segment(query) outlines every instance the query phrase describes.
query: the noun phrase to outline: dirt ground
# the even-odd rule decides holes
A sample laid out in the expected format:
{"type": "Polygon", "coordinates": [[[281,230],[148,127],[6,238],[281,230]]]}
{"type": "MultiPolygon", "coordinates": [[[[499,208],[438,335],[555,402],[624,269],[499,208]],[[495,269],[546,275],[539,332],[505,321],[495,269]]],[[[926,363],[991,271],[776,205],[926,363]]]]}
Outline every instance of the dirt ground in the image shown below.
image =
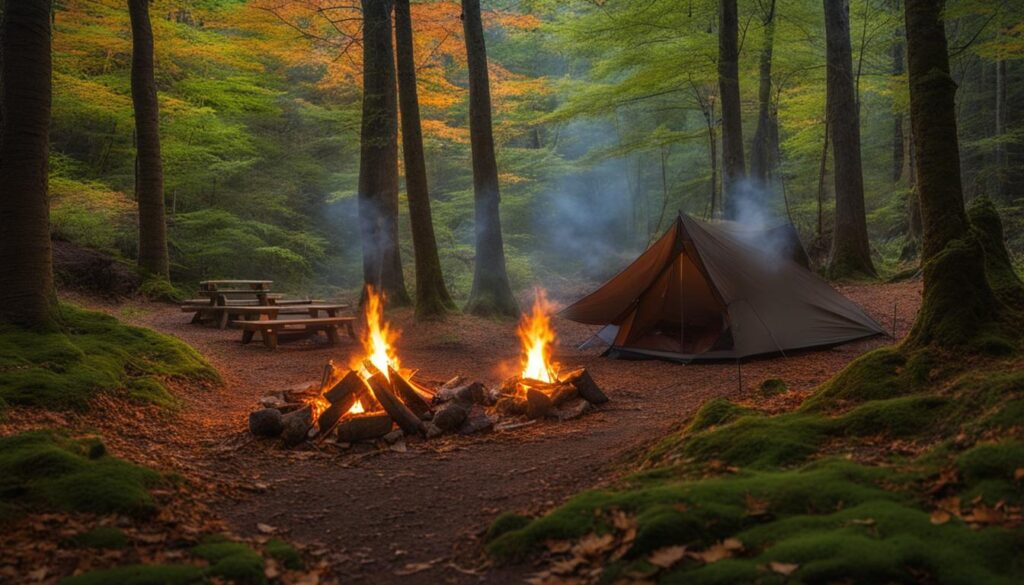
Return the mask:
{"type": "MultiPolygon", "coordinates": [[[[679,365],[655,361],[619,361],[600,357],[600,349],[576,350],[595,329],[556,319],[559,338],[554,358],[565,367],[586,366],[612,399],[600,410],[575,421],[541,423],[510,431],[470,437],[448,437],[429,442],[410,441],[406,452],[384,451],[356,456],[330,451],[282,451],[272,443],[251,440],[246,431],[248,414],[269,391],[316,379],[329,359],[343,364],[362,348],[347,338],[336,348],[309,340],[270,351],[257,344],[241,346],[239,332],[193,325],[176,307],[151,304],[101,305],[84,298],[71,300],[110,312],[125,320],[177,336],[198,349],[221,371],[226,384],[220,388],[179,388],[186,405],[176,414],[161,414],[147,409],[132,417],[68,419],[65,415],[50,415],[50,423],[92,427],[101,432],[115,453],[165,469],[169,468],[211,485],[212,507],[240,534],[256,534],[258,523],[269,525],[289,540],[308,544],[328,562],[341,583],[519,583],[532,567],[490,568],[481,553],[480,535],[497,515],[506,511],[541,513],[576,492],[614,479],[633,451],[679,426],[705,401],[715,396],[756,402],[758,383],[767,378],[781,378],[798,397],[866,351],[892,342],[884,336],[827,349],[742,363],[679,365]]],[[[513,324],[459,316],[442,323],[415,323],[409,310],[386,315],[402,332],[397,344],[402,366],[417,369],[416,379],[442,381],[459,374],[493,384],[518,364],[518,345],[513,324]]],[[[906,334],[921,303],[919,282],[847,286],[840,289],[890,330],[895,312],[897,335],[906,334]]]]}

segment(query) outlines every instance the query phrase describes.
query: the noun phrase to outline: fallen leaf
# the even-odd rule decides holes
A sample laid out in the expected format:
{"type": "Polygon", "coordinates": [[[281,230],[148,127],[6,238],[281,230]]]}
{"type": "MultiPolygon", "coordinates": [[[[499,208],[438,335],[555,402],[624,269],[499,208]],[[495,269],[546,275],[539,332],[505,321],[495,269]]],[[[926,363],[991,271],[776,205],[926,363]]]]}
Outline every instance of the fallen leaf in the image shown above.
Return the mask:
{"type": "Polygon", "coordinates": [[[615,538],[611,533],[600,535],[592,533],[582,538],[572,549],[576,554],[587,557],[598,556],[614,547],[615,543],[615,538]]]}
{"type": "Polygon", "coordinates": [[[256,527],[259,532],[265,534],[273,534],[277,532],[277,528],[273,526],[263,523],[257,523],[256,527]]]}
{"type": "Polygon", "coordinates": [[[864,519],[854,519],[850,521],[850,524],[866,526],[873,526],[877,523],[874,519],[870,518],[866,518],[864,519]]]}
{"type": "Polygon", "coordinates": [[[686,546],[677,545],[659,549],[653,552],[648,558],[648,562],[656,566],[666,569],[670,568],[686,556],[686,546]]]}
{"type": "Polygon", "coordinates": [[[573,575],[581,565],[585,563],[585,559],[581,557],[573,557],[568,559],[552,562],[550,566],[550,573],[557,575],[573,575]]]}
{"type": "Polygon", "coordinates": [[[441,559],[435,559],[427,562],[410,563],[406,564],[401,570],[395,571],[395,575],[402,576],[407,576],[428,570],[441,559]]]}
{"type": "Polygon", "coordinates": [[[768,564],[770,570],[776,573],[787,576],[796,571],[799,567],[799,565],[794,563],[786,563],[773,561],[768,564]]]}
{"type": "Polygon", "coordinates": [[[742,550],[743,546],[741,542],[734,538],[730,538],[716,544],[703,551],[688,553],[691,557],[702,561],[708,564],[733,556],[733,553],[742,550]]]}
{"type": "Polygon", "coordinates": [[[1024,478],[1024,468],[1016,468],[1014,472],[1014,479],[1015,481],[1019,481],[1024,478]]]}
{"type": "Polygon", "coordinates": [[[545,541],[546,548],[552,553],[557,554],[568,553],[572,548],[572,543],[564,540],[549,540],[545,541]]]}
{"type": "Polygon", "coordinates": [[[982,524],[996,524],[1001,523],[1004,519],[1003,513],[996,509],[983,504],[979,504],[973,509],[969,516],[965,516],[963,520],[970,522],[974,522],[982,524]]]}
{"type": "Polygon", "coordinates": [[[951,515],[947,511],[943,510],[934,510],[930,516],[930,520],[933,525],[941,525],[947,523],[951,519],[951,515]]]}
{"type": "Polygon", "coordinates": [[[135,535],[134,534],[134,539],[146,544],[157,544],[161,543],[165,541],[168,535],[161,533],[154,534],[148,533],[140,533],[135,535]]]}
{"type": "Polygon", "coordinates": [[[746,494],[744,498],[745,502],[745,514],[749,517],[763,517],[769,515],[768,509],[770,504],[769,500],[767,499],[758,498],[750,494],[746,494]]]}

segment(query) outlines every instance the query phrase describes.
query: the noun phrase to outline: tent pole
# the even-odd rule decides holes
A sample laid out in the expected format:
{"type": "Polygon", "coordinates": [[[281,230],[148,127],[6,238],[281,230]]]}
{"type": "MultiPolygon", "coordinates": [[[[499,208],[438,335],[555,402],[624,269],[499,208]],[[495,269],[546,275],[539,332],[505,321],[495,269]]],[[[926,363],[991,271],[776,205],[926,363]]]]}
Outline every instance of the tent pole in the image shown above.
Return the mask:
{"type": "Polygon", "coordinates": [[[679,255],[679,287],[680,309],[680,352],[685,353],[685,347],[684,343],[685,339],[685,310],[683,290],[683,260],[685,252],[685,248],[684,246],[679,255]]]}

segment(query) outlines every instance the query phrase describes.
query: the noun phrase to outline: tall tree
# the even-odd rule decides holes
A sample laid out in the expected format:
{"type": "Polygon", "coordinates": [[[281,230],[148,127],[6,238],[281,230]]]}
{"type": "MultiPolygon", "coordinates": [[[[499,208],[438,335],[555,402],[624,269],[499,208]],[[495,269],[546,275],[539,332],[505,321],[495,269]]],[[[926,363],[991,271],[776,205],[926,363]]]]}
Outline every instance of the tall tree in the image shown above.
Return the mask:
{"type": "Polygon", "coordinates": [[[131,72],[131,88],[135,121],[136,163],[135,190],[138,206],[139,244],[138,264],[144,272],[157,277],[169,278],[169,270],[159,123],[159,109],[155,78],[153,35],[149,15],[149,0],[128,0],[133,45],[131,72]]]}
{"type": "Polygon", "coordinates": [[[904,0],[910,94],[910,110],[921,217],[923,228],[924,300],[907,343],[914,345],[962,346],[983,335],[989,348],[997,340],[995,325],[1006,325],[1015,320],[1017,324],[1001,328],[1009,336],[1020,336],[1021,285],[1009,262],[1002,239],[1002,230],[994,207],[985,199],[968,214],[964,208],[955,104],[956,83],[950,74],[947,42],[942,17],[943,2],[934,0],[904,0]],[[1018,305],[1012,309],[1000,301],[1012,297],[1018,305]],[[994,291],[993,282],[1001,285],[994,291]]]}
{"type": "Polygon", "coordinates": [[[444,281],[432,221],[417,90],[416,70],[410,6],[409,0],[397,0],[395,7],[395,36],[402,133],[402,144],[405,166],[405,176],[416,269],[416,315],[420,318],[438,317],[455,308],[444,281]]]}
{"type": "Polygon", "coordinates": [[[391,22],[392,0],[362,0],[363,16],[363,92],[358,196],[363,256],[364,283],[384,292],[392,304],[402,305],[411,303],[404,282],[398,242],[398,181],[397,110],[396,79],[391,22]]]}
{"type": "Polygon", "coordinates": [[[738,10],[736,0],[719,0],[719,45],[718,74],[720,90],[722,125],[722,157],[723,171],[722,184],[725,195],[724,209],[726,218],[735,218],[738,211],[739,184],[746,177],[742,130],[742,116],[740,99],[739,72],[738,10]]]}
{"type": "Polygon", "coordinates": [[[836,200],[833,239],[828,268],[829,277],[836,278],[859,276],[874,276],[875,272],[871,258],[866,222],[860,139],[859,115],[854,83],[850,34],[848,0],[824,0],[826,40],[828,120],[832,138],[836,200]]]}
{"type": "Polygon", "coordinates": [[[0,232],[0,320],[25,326],[45,328],[52,327],[56,320],[56,304],[53,281],[49,220],[48,184],[49,130],[51,112],[51,0],[8,0],[4,2],[0,34],[0,232]]]}
{"type": "Polygon", "coordinates": [[[767,192],[775,162],[774,154],[777,150],[778,130],[777,120],[772,108],[772,63],[774,47],[775,16],[776,0],[758,0],[760,6],[763,31],[762,45],[759,60],[758,116],[757,123],[751,146],[750,174],[752,179],[767,192]]]}
{"type": "MultiPolygon", "coordinates": [[[[892,158],[892,181],[897,184],[902,177],[905,164],[905,154],[907,143],[903,126],[904,114],[900,109],[893,107],[892,158]]],[[[894,28],[891,50],[891,74],[898,79],[904,74],[904,31],[898,26],[894,28]]],[[[899,9],[899,0],[895,0],[894,7],[899,9]]]]}
{"type": "Polygon", "coordinates": [[[462,18],[466,45],[469,86],[469,107],[474,193],[476,250],[473,283],[466,310],[472,314],[488,316],[517,316],[518,306],[512,292],[507,273],[499,210],[500,198],[498,174],[492,130],[491,104],[487,58],[479,0],[462,0],[462,18]]]}

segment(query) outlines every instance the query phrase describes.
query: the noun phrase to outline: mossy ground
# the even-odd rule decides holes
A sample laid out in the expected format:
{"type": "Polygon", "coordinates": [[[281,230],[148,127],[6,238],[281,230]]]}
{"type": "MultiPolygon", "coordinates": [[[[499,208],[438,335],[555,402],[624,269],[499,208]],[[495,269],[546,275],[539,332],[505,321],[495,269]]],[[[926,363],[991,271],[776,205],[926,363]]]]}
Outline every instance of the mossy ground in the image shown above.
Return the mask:
{"type": "Polygon", "coordinates": [[[32,510],[123,514],[136,517],[147,517],[157,510],[148,489],[162,482],[160,474],[108,455],[102,443],[95,439],[73,439],[54,431],[33,431],[0,438],[0,522],[10,520],[32,510]]]}
{"type": "Polygon", "coordinates": [[[788,581],[808,583],[846,582],[1014,583],[1024,579],[1024,539],[1016,521],[1001,521],[1003,512],[1019,515],[1024,492],[1024,363],[1018,358],[987,358],[957,372],[949,364],[954,358],[932,350],[894,348],[868,353],[818,390],[796,411],[770,416],[720,400],[708,401],[685,428],[652,447],[639,471],[612,489],[584,492],[552,512],[529,523],[505,521],[492,527],[487,551],[499,561],[519,561],[542,550],[551,541],[580,539],[591,533],[624,533],[612,519],[623,512],[635,520],[636,535],[623,555],[602,560],[602,583],[630,575],[655,575],[660,583],[788,582],[787,578],[766,568],[773,562],[796,566],[788,581]],[[651,552],[678,544],[692,551],[706,550],[726,539],[738,539],[743,551],[712,563],[686,556],[666,570],[650,564],[651,552]],[[938,522],[932,516],[943,502],[956,498],[960,508],[938,522]],[[996,517],[983,518],[973,507],[996,517]]]}
{"type": "Polygon", "coordinates": [[[208,381],[218,381],[219,375],[196,351],[180,341],[144,328],[128,326],[109,316],[63,304],[60,310],[62,327],[60,331],[42,332],[27,330],[8,325],[0,325],[0,410],[5,404],[57,409],[83,409],[99,391],[116,391],[134,400],[172,406],[176,400],[165,388],[164,381],[173,378],[208,381]]]}

